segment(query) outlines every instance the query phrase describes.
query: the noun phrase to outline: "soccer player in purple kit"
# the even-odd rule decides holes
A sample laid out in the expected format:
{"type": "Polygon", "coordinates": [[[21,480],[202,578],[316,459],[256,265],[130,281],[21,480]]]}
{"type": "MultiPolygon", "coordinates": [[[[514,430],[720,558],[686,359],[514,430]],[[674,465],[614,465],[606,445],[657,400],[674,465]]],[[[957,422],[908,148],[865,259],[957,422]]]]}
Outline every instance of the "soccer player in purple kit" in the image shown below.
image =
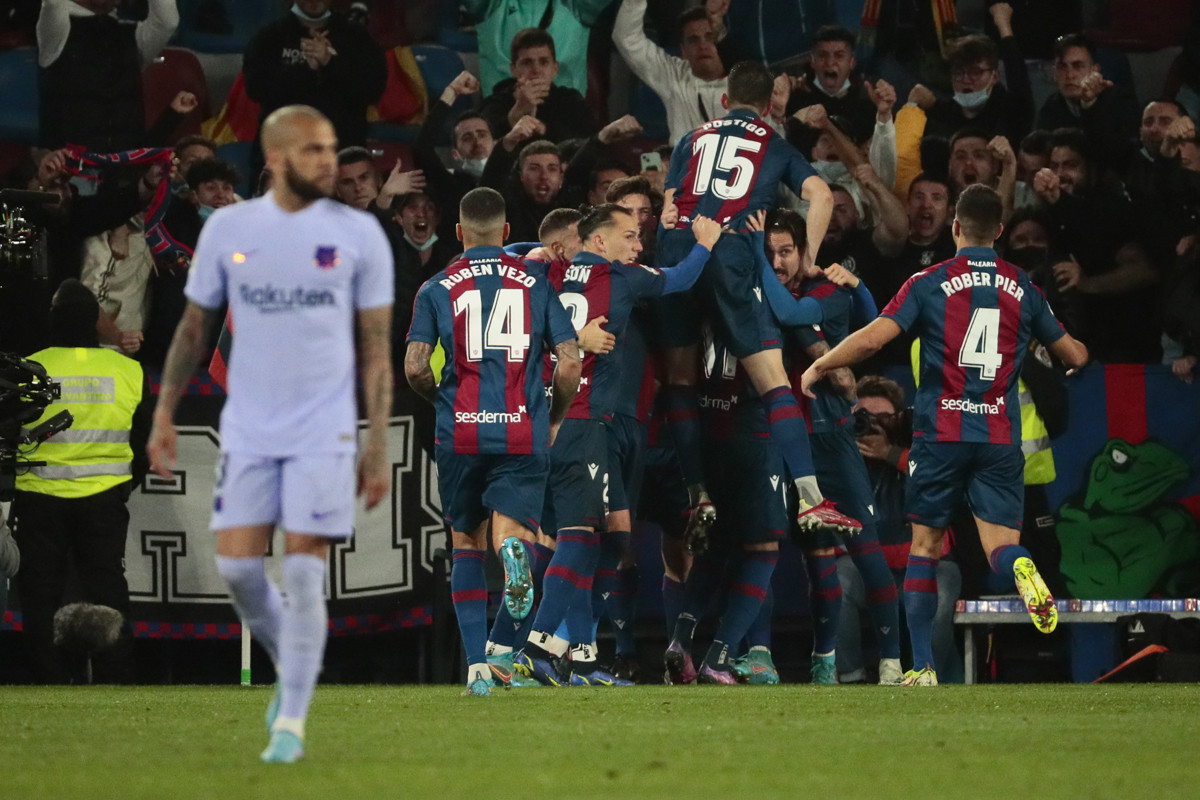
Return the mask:
{"type": "Polygon", "coordinates": [[[417,296],[404,368],[411,387],[437,407],[436,459],[440,494],[454,545],[450,588],[468,662],[466,695],[489,696],[494,676],[506,681],[486,659],[487,593],[484,565],[488,537],[504,561],[506,573],[505,607],[516,620],[526,617],[532,604],[532,540],[539,527],[549,464],[548,452],[578,389],[581,366],[575,328],[549,282],[532,274],[522,262],[506,254],[501,247],[509,232],[503,197],[492,189],[480,187],[463,196],[456,231],[465,248],[462,256],[423,285],[417,296]],[[549,349],[557,358],[549,409],[542,380],[542,356],[549,349]],[[439,385],[430,364],[433,348],[440,340],[447,355],[439,385]]]}
{"type": "MultiPolygon", "coordinates": [[[[598,667],[593,645],[592,584],[598,560],[598,530],[604,525],[608,444],[605,422],[612,417],[621,362],[611,353],[585,355],[580,387],[551,454],[551,472],[547,487],[547,517],[553,516],[557,545],[543,582],[543,598],[526,645],[514,660],[515,670],[544,684],[610,685],[624,683],[598,667]],[[563,664],[563,643],[554,633],[565,619],[569,634],[570,666],[563,664]]],[[[721,233],[720,226],[705,217],[695,219],[695,243],[676,267],[661,270],[640,266],[635,261],[641,249],[638,221],[631,213],[614,204],[605,204],[592,208],[578,224],[578,233],[584,248],[571,262],[555,262],[549,276],[577,328],[582,329],[588,320],[602,316],[608,318],[608,330],[620,340],[637,299],[688,290],[696,281],[721,233]]]]}
{"type": "Polygon", "coordinates": [[[154,471],[167,478],[176,455],[175,409],[205,348],[206,336],[218,308],[226,302],[238,330],[229,361],[229,394],[221,415],[221,449],[211,527],[216,532],[217,570],[229,585],[235,608],[276,665],[278,689],[266,712],[270,741],[260,758],[265,762],[290,763],[302,759],[306,717],[319,674],[328,630],[324,593],[329,541],[353,535],[357,430],[354,321],[358,323],[362,365],[361,382],[369,424],[357,471],[358,489],[371,509],[386,496],[391,479],[385,439],[392,389],[390,357],[392,257],[385,235],[374,217],[331,200],[337,173],[335,132],[327,117],[309,106],[287,106],[272,112],[263,123],[261,140],[275,188],[263,197],[217,210],[200,235],[185,291],[189,301],[168,352],[148,449],[154,471]],[[282,568],[287,603],[265,573],[263,558],[277,523],[286,533],[282,568]]]}
{"type": "Polygon", "coordinates": [[[1070,369],[1082,368],[1089,358],[1086,347],[1063,330],[1041,292],[1031,284],[1024,270],[998,259],[992,245],[1002,230],[1003,203],[995,190],[980,184],[965,188],[957,202],[953,230],[958,255],[912,276],[873,323],[853,334],[811,365],[802,378],[802,390],[812,398],[814,384],[834,369],[860,362],[906,329],[922,338],[919,386],[915,404],[907,497],[913,540],[905,577],[904,600],[913,651],[913,669],[906,674],[905,685],[936,686],[931,643],[931,626],[937,602],[936,568],[944,533],[955,503],[965,492],[993,571],[1011,575],[1037,629],[1048,634],[1057,624],[1056,604],[1019,538],[1023,504],[1023,458],[1017,379],[1032,338],[1037,340],[1070,369]]]}
{"type": "MultiPolygon", "coordinates": [[[[690,229],[697,215],[704,215],[733,230],[742,230],[749,215],[774,206],[777,186],[781,181],[809,203],[806,260],[814,263],[830,219],[833,202],[829,188],[800,153],[773,131],[763,118],[770,105],[774,79],[763,65],[744,61],[730,70],[725,105],[729,112],[681,138],[674,149],[665,186],[674,190],[679,219],[673,230],[659,231],[659,255],[667,263],[677,260],[693,241],[690,229]]],[[[699,285],[699,300],[717,334],[743,366],[765,406],[771,437],[781,454],[800,498],[798,521],[803,529],[832,528],[851,533],[861,526],[824,499],[815,477],[805,427],[783,363],[779,327],[763,304],[761,275],[751,238],[741,233],[722,238],[699,285]]],[[[699,423],[696,401],[699,328],[684,310],[660,337],[667,363],[667,385],[663,390],[671,430],[689,485],[694,507],[703,506],[699,423]]]]}

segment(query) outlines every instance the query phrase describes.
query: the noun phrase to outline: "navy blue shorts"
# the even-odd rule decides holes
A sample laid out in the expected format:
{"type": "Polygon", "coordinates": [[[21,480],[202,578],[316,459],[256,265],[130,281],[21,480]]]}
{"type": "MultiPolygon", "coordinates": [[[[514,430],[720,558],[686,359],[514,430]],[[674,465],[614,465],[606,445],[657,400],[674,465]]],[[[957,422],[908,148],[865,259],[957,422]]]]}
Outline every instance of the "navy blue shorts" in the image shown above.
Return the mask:
{"type": "Polygon", "coordinates": [[[783,540],[790,527],[788,502],[790,481],[781,456],[767,435],[746,433],[727,438],[712,438],[705,442],[705,468],[706,484],[717,510],[716,536],[727,544],[755,544],[783,540]]]}
{"type": "Polygon", "coordinates": [[[545,490],[542,519],[544,532],[552,536],[560,529],[583,527],[603,529],[608,486],[607,461],[608,441],[604,423],[592,420],[566,419],[560,428],[550,453],[550,471],[545,490]]]}
{"type": "MultiPolygon", "coordinates": [[[[874,519],[874,496],[873,487],[864,461],[859,451],[850,426],[844,426],[834,431],[810,434],[809,438],[816,476],[822,494],[837,505],[838,510],[862,523],[864,529],[853,538],[865,537],[862,541],[874,541],[878,539],[874,519]]],[[[825,531],[802,534],[800,544],[805,549],[819,549],[837,546],[844,543],[840,535],[825,531]]]]}
{"type": "Polygon", "coordinates": [[[608,468],[609,478],[608,511],[626,511],[636,508],[644,470],[644,455],[646,447],[647,431],[645,424],[628,415],[617,413],[606,424],[608,448],[608,468]]]}
{"type": "Polygon", "coordinates": [[[549,466],[549,455],[461,454],[439,451],[436,455],[438,483],[444,517],[454,530],[463,533],[471,533],[495,511],[513,519],[534,532],[538,531],[549,466]]]}
{"type": "Polygon", "coordinates": [[[668,538],[682,538],[686,522],[686,513],[690,504],[682,473],[673,446],[667,443],[647,447],[643,458],[644,469],[636,504],[637,518],[658,524],[668,538]]]}
{"type": "Polygon", "coordinates": [[[965,491],[972,513],[983,521],[1018,530],[1022,527],[1024,504],[1024,458],[1019,445],[957,442],[926,442],[915,438],[909,457],[909,475],[907,483],[907,517],[912,522],[940,529],[948,525],[955,507],[961,500],[965,491]]]}
{"type": "MultiPolygon", "coordinates": [[[[736,357],[743,358],[765,350],[781,348],[781,335],[774,316],[763,299],[759,261],[753,250],[754,243],[749,235],[726,233],[719,239],[697,284],[700,312],[707,316],[714,328],[716,334],[736,357]]],[[[657,263],[661,266],[673,266],[685,258],[696,243],[690,230],[663,231],[658,243],[657,263]]],[[[698,343],[700,326],[693,320],[690,326],[679,321],[670,323],[680,330],[695,337],[690,343],[698,343]]]]}

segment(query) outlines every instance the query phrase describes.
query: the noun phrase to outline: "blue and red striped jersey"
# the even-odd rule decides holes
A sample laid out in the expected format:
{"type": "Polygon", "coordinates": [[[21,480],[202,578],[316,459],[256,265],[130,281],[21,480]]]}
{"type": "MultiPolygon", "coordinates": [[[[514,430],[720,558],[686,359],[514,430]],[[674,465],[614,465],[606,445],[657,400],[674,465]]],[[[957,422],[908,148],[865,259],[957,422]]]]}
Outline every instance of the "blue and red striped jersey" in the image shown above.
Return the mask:
{"type": "Polygon", "coordinates": [[[1040,290],[1031,283],[1023,269],[999,259],[991,247],[965,247],[953,258],[911,276],[881,313],[921,339],[920,379],[914,407],[914,435],[928,441],[1021,444],[1021,424],[1017,385],[1020,371],[1032,337],[1048,346],[1065,334],[1040,290]]]}
{"type": "Polygon", "coordinates": [[[799,195],[804,181],[816,174],[809,162],[782,137],[778,136],[758,115],[746,109],[735,109],[723,117],[706,123],[680,139],[672,154],[665,185],[676,190],[674,201],[679,211],[678,228],[688,228],[696,216],[705,216],[740,231],[746,218],[756,212],[776,206],[777,185],[781,181],[799,195]]]}
{"type": "Polygon", "coordinates": [[[769,430],[765,410],[744,367],[723,341],[707,325],[704,337],[703,373],[698,400],[704,424],[703,430],[706,437],[718,440],[744,436],[769,437],[769,430]]]}
{"type": "Polygon", "coordinates": [[[570,318],[549,282],[528,271],[523,263],[493,246],[472,247],[448,267],[425,282],[417,294],[408,342],[441,343],[446,354],[437,403],[436,447],[453,453],[538,454],[548,452],[549,412],[541,376],[542,352],[577,336],[570,318]]]}
{"type": "MultiPolygon", "coordinates": [[[[619,341],[623,338],[633,308],[639,299],[661,295],[666,287],[666,277],[661,270],[640,266],[607,261],[601,256],[582,251],[570,262],[556,262],[549,267],[549,282],[558,290],[561,303],[568,311],[576,330],[582,329],[589,320],[601,316],[607,317],[606,330],[615,335],[619,341]]],[[[603,420],[610,419],[616,405],[622,379],[622,361],[616,351],[605,354],[585,353],[579,390],[568,413],[568,418],[603,420]]],[[[638,381],[641,375],[628,378],[638,381]]]]}
{"type": "Polygon", "coordinates": [[[623,414],[644,423],[649,421],[656,389],[654,360],[650,355],[643,329],[644,312],[635,309],[625,329],[625,335],[618,339],[613,353],[620,362],[620,379],[616,388],[614,413],[623,414]]]}
{"type": "Polygon", "coordinates": [[[794,295],[798,298],[811,297],[821,305],[822,321],[818,326],[799,326],[794,329],[794,336],[790,337],[795,346],[788,351],[793,389],[810,433],[828,433],[849,423],[853,403],[844,395],[835,389],[828,380],[822,380],[813,387],[816,398],[809,398],[800,391],[800,377],[813,361],[803,350],[819,341],[824,341],[832,349],[849,334],[851,307],[854,301],[852,291],[838,286],[825,278],[821,277],[803,281],[794,295]]]}

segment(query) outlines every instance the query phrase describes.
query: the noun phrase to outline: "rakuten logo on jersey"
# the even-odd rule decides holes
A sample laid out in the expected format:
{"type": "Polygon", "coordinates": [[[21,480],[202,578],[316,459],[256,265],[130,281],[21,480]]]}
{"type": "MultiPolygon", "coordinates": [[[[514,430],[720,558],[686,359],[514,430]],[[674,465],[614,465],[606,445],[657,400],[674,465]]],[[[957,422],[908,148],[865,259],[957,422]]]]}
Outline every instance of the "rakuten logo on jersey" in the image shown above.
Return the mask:
{"type": "Polygon", "coordinates": [[[998,414],[1002,413],[1001,407],[1005,404],[1002,396],[996,404],[979,403],[959,398],[942,398],[940,402],[941,409],[947,411],[959,411],[964,413],[981,414],[998,414]]]}
{"type": "Polygon", "coordinates": [[[505,412],[479,411],[474,412],[460,411],[455,412],[455,424],[516,424],[522,421],[526,413],[526,406],[519,406],[517,412],[505,412]]]}
{"type": "Polygon", "coordinates": [[[259,287],[253,287],[242,283],[239,288],[239,293],[243,302],[263,312],[271,313],[282,311],[290,311],[294,309],[336,305],[336,299],[332,291],[325,289],[312,289],[301,286],[290,288],[279,287],[270,284],[259,287]]]}

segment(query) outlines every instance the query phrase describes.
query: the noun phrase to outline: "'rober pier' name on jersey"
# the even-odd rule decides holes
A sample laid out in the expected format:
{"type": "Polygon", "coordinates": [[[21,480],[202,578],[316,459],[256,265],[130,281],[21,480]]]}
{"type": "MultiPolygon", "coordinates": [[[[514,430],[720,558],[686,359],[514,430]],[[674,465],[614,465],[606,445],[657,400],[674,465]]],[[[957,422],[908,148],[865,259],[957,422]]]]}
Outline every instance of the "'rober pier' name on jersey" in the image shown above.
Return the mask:
{"type": "Polygon", "coordinates": [[[469,265],[449,274],[445,278],[439,281],[440,285],[449,290],[457,284],[474,277],[499,275],[500,277],[515,281],[527,287],[533,287],[536,281],[534,277],[513,266],[502,263],[497,259],[490,259],[467,263],[469,265]]]}
{"type": "MultiPolygon", "coordinates": [[[[940,287],[947,297],[961,290],[975,286],[991,287],[994,278],[996,288],[1009,294],[1019,301],[1023,297],[1024,291],[1015,280],[989,272],[967,272],[953,277],[940,283],[940,287]]],[[[972,267],[995,268],[994,262],[969,260],[968,265],[972,267]]]]}

